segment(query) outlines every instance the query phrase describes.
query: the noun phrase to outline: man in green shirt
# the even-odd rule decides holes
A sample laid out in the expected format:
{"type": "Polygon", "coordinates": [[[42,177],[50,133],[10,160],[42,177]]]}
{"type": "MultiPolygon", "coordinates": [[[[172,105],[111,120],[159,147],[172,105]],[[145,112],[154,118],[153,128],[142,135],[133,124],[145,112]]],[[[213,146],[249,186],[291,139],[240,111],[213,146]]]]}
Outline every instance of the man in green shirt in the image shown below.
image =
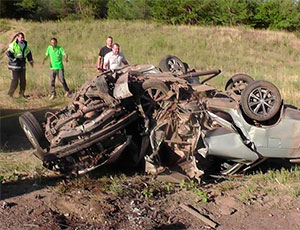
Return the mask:
{"type": "Polygon", "coordinates": [[[50,80],[51,94],[50,99],[54,99],[56,95],[55,88],[55,81],[57,75],[60,82],[61,82],[64,88],[65,92],[65,96],[70,96],[71,94],[64,77],[64,68],[62,58],[64,56],[66,62],[68,62],[68,57],[63,48],[62,47],[57,45],[57,39],[53,37],[50,41],[50,45],[49,45],[45,54],[46,56],[43,61],[43,64],[48,57],[50,57],[50,70],[51,68],[50,76],[50,80]]]}

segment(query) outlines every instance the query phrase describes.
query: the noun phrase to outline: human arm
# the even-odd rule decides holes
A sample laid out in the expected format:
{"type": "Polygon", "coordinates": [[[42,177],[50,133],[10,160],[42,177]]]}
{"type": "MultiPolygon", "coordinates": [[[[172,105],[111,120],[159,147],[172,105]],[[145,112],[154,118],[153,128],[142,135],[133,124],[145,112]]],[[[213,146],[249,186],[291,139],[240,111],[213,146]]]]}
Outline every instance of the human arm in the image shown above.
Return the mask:
{"type": "Polygon", "coordinates": [[[33,60],[29,62],[32,68],[34,67],[34,61],[33,60]]]}
{"type": "Polygon", "coordinates": [[[42,62],[43,65],[44,63],[48,58],[49,56],[49,46],[46,51],[45,56],[42,62]]]}
{"type": "Polygon", "coordinates": [[[16,60],[16,59],[13,49],[13,44],[10,44],[6,52],[7,57],[8,55],[9,60],[15,62],[16,60]]]}
{"type": "Polygon", "coordinates": [[[64,55],[65,61],[67,64],[68,62],[68,55],[66,54],[64,55]]]}
{"type": "Polygon", "coordinates": [[[100,72],[101,70],[102,57],[99,55],[97,59],[97,71],[100,72]]]}
{"type": "Polygon", "coordinates": [[[43,65],[44,63],[48,58],[48,55],[47,57],[46,55],[42,62],[43,65]]]}
{"type": "Polygon", "coordinates": [[[111,54],[109,53],[104,56],[103,65],[103,70],[108,70],[109,68],[109,59],[111,56],[111,54]]]}
{"type": "MultiPolygon", "coordinates": [[[[68,62],[68,56],[65,51],[64,48],[63,48],[59,46],[59,51],[61,56],[63,56],[66,63],[68,62]]],[[[48,53],[49,52],[46,52],[46,57],[48,53]]]]}
{"type": "Polygon", "coordinates": [[[7,49],[6,54],[7,55],[9,59],[15,59],[15,57],[13,53],[13,51],[12,53],[9,49],[8,51],[7,49]]]}
{"type": "Polygon", "coordinates": [[[124,65],[128,65],[128,63],[123,53],[121,53],[122,58],[122,62],[124,65]]]}
{"type": "Polygon", "coordinates": [[[27,54],[27,59],[31,66],[34,67],[34,63],[31,51],[27,54]]]}
{"type": "Polygon", "coordinates": [[[97,65],[97,71],[99,72],[103,71],[103,68],[104,58],[107,53],[107,47],[105,46],[101,48],[98,54],[97,65]]]}
{"type": "Polygon", "coordinates": [[[107,70],[109,65],[108,61],[106,62],[104,62],[103,65],[103,70],[107,70]]]}

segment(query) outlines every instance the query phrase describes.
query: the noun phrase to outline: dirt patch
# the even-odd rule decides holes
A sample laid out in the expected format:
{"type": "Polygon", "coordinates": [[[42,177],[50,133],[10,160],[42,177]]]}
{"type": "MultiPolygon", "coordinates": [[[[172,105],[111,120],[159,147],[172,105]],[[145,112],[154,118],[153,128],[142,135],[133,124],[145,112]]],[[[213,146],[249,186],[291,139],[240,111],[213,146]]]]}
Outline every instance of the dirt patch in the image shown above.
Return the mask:
{"type": "Polygon", "coordinates": [[[124,189],[116,194],[108,190],[98,177],[93,178],[89,177],[71,180],[65,180],[61,178],[50,179],[44,184],[35,185],[33,181],[20,182],[13,184],[2,184],[2,192],[5,196],[10,191],[23,190],[23,195],[11,196],[0,201],[0,215],[1,229],[130,229],[206,229],[210,228],[207,224],[180,208],[181,203],[191,205],[203,215],[217,223],[216,229],[300,229],[298,221],[300,217],[299,207],[300,203],[299,199],[290,200],[288,196],[270,200],[263,196],[257,198],[248,204],[241,201],[239,188],[221,194],[215,192],[217,184],[203,185],[203,189],[208,192],[208,202],[201,201],[201,197],[193,192],[185,190],[175,189],[171,192],[161,191],[153,191],[152,197],[145,197],[144,191],[151,178],[138,176],[130,176],[119,185],[124,189]]]}
{"type": "MultiPolygon", "coordinates": [[[[67,179],[58,175],[44,172],[40,176],[36,170],[34,175],[26,174],[14,181],[4,181],[0,187],[0,229],[23,229],[102,229],[106,230],[119,229],[204,229],[211,229],[206,223],[182,209],[180,203],[190,205],[203,215],[218,224],[216,229],[232,230],[239,229],[300,229],[298,221],[300,217],[300,198],[294,198],[287,194],[283,196],[270,196],[264,193],[259,193],[248,199],[243,200],[243,190],[240,181],[232,181],[232,188],[225,191],[220,191],[220,186],[225,187],[226,180],[222,182],[207,181],[196,190],[183,189],[178,185],[168,184],[157,186],[156,179],[139,174],[135,175],[129,175],[118,181],[120,171],[117,166],[102,168],[86,176],[75,179],[67,179]],[[205,192],[206,202],[202,199],[205,192]]],[[[19,149],[18,153],[10,153],[10,157],[16,161],[28,162],[34,165],[35,160],[28,155],[33,151],[18,125],[17,118],[10,117],[6,122],[1,122],[1,148],[4,139],[7,149],[19,149]]],[[[275,191],[284,185],[279,184],[271,188],[275,191]]],[[[7,115],[23,111],[6,111],[7,115]]],[[[37,117],[42,120],[44,114],[40,113],[37,117]]],[[[12,174],[20,169],[12,169],[12,174]]]]}

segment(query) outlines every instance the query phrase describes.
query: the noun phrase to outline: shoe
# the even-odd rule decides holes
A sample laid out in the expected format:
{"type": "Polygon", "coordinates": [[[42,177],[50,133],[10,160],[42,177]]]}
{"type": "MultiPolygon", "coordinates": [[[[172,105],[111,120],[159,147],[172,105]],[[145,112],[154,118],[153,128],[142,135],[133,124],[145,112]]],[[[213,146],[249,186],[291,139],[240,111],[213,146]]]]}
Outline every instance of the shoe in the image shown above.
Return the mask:
{"type": "Polygon", "coordinates": [[[55,99],[56,96],[53,94],[51,94],[49,98],[51,100],[55,99]]]}
{"type": "Polygon", "coordinates": [[[25,99],[29,97],[29,95],[21,94],[19,94],[19,98],[25,98],[25,99]]]}
{"type": "Polygon", "coordinates": [[[19,98],[25,98],[24,91],[25,90],[20,90],[19,93],[19,98]]]}
{"type": "Polygon", "coordinates": [[[70,97],[72,95],[70,91],[68,91],[63,95],[66,97],[70,97]]]}

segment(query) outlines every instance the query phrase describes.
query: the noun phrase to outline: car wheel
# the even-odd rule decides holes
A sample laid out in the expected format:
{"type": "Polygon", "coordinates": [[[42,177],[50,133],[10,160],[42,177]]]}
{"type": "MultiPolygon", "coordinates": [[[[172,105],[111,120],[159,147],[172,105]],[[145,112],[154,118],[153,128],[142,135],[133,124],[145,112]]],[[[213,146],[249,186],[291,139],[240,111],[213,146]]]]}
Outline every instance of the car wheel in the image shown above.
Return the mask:
{"type": "Polygon", "coordinates": [[[173,73],[177,75],[186,74],[187,72],[187,64],[182,62],[179,58],[175,56],[167,55],[166,57],[162,58],[160,62],[159,63],[159,67],[162,72],[169,72],[173,73]]]}
{"type": "Polygon", "coordinates": [[[242,92],[246,87],[249,83],[254,81],[253,78],[246,74],[235,74],[237,75],[233,75],[227,82],[225,88],[225,90],[233,90],[233,92],[237,95],[241,95],[242,92]]]}
{"type": "Polygon", "coordinates": [[[32,113],[28,112],[25,113],[19,117],[19,122],[24,132],[31,144],[37,151],[37,157],[43,159],[46,153],[44,149],[45,149],[49,146],[49,142],[45,139],[44,132],[42,128],[37,120],[33,115],[32,113]]]}
{"type": "Polygon", "coordinates": [[[144,95],[141,96],[141,104],[146,115],[151,115],[154,111],[160,107],[161,107],[165,97],[166,97],[169,90],[168,86],[163,82],[164,81],[150,79],[150,80],[145,81],[142,86],[144,90],[144,95]]]}
{"type": "Polygon", "coordinates": [[[282,102],[281,96],[279,90],[275,85],[270,82],[264,81],[253,81],[248,85],[242,93],[241,100],[242,109],[246,115],[250,118],[254,120],[261,121],[266,121],[272,118],[279,110],[281,106],[282,102]]]}

